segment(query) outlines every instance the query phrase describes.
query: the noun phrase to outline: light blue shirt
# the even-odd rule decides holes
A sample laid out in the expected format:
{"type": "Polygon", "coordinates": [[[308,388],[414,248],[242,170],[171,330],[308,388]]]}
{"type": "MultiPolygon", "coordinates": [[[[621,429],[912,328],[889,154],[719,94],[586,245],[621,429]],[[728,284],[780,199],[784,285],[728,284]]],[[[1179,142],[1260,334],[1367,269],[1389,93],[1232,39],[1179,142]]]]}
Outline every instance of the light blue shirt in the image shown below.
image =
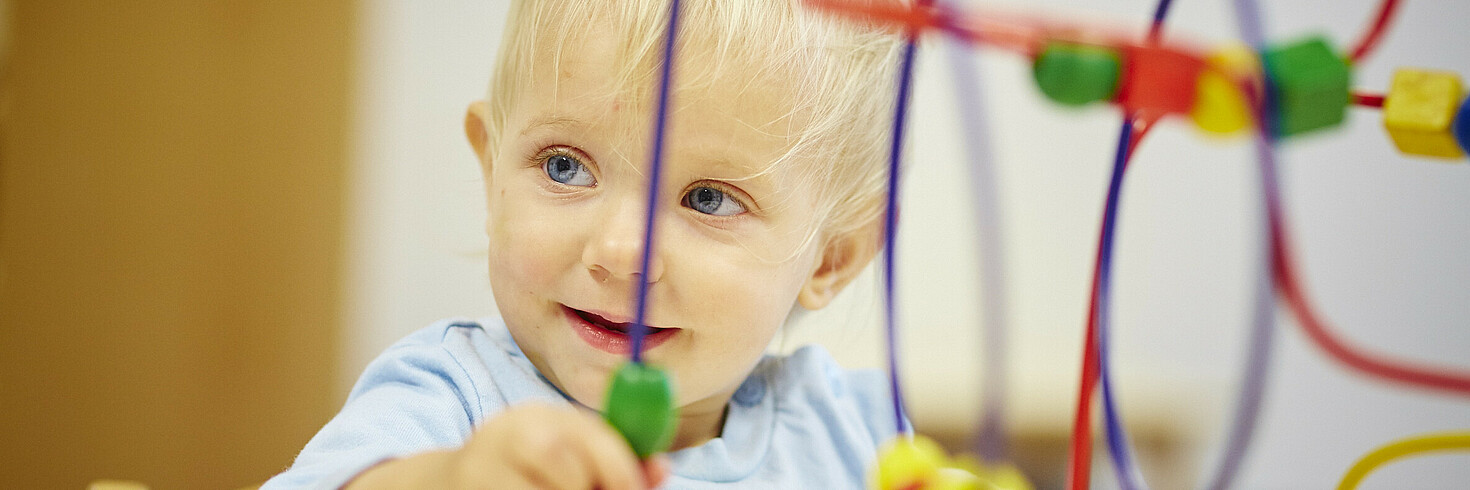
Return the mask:
{"type": "MultiPolygon", "coordinates": [[[[430,450],[460,447],[478,425],[511,405],[535,402],[570,405],[571,401],[544,378],[522,353],[498,317],[480,321],[444,320],[419,330],[387,349],[365,369],[343,408],[303,449],[290,469],[267,482],[262,490],[297,488],[337,489],[372,464],[430,450]]],[[[863,488],[866,472],[876,458],[876,447],[896,434],[885,380],[877,371],[845,371],[819,346],[805,346],[787,357],[765,356],[733,395],[720,436],[701,445],[670,453],[674,472],[661,489],[740,488],[863,488]]]]}

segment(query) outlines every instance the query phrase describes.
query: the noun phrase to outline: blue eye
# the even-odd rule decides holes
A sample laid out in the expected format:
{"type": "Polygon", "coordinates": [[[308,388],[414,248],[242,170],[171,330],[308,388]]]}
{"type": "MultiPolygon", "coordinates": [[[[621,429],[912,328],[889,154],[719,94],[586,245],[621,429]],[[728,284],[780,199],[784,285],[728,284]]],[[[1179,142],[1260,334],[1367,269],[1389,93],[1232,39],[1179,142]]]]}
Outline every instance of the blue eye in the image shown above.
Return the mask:
{"type": "Polygon", "coordinates": [[[542,166],[546,173],[552,180],[565,185],[585,187],[592,187],[596,182],[592,174],[588,168],[574,158],[566,155],[557,154],[549,157],[544,161],[542,166]]]}
{"type": "Polygon", "coordinates": [[[720,216],[730,216],[745,212],[744,206],[734,199],[732,199],[719,189],[708,187],[697,187],[685,194],[683,205],[704,214],[720,216]]]}

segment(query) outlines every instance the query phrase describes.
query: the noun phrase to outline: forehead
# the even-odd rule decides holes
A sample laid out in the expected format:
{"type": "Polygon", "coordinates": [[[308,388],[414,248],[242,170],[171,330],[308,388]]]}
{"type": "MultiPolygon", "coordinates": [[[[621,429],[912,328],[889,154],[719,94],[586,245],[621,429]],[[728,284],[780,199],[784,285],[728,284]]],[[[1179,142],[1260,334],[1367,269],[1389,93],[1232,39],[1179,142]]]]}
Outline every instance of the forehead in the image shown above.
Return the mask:
{"type": "MultiPolygon", "coordinates": [[[[696,157],[730,171],[726,178],[775,172],[798,138],[804,111],[794,109],[793,78],[764,60],[739,55],[719,40],[688,34],[692,29],[686,25],[676,48],[666,151],[696,157]]],[[[631,29],[614,27],[607,19],[587,18],[575,33],[559,31],[561,22],[543,23],[535,45],[530,66],[531,76],[515,104],[521,124],[511,130],[597,132],[635,149],[618,152],[630,159],[650,143],[658,86],[658,72],[663,40],[657,35],[656,46],[646,46],[631,29]]]]}

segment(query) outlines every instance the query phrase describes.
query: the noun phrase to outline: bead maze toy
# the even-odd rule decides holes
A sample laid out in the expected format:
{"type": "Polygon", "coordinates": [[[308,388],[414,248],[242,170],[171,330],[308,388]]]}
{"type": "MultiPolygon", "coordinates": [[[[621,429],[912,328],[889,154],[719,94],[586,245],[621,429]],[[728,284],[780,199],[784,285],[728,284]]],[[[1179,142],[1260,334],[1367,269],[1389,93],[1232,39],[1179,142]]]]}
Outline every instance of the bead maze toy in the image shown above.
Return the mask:
{"type": "MultiPolygon", "coordinates": [[[[1294,265],[1277,176],[1276,145],[1300,135],[1329,130],[1344,122],[1349,106],[1380,108],[1389,141],[1404,155],[1458,161],[1470,152],[1470,103],[1458,74],[1421,68],[1398,69],[1384,95],[1353,89],[1353,66],[1373,51],[1402,2],[1382,0],[1360,40],[1344,55],[1319,35],[1286,42],[1267,42],[1256,0],[1232,0],[1244,43],[1205,50],[1185,39],[1164,39],[1163,28],[1172,0],[1159,0],[1145,39],[1104,28],[980,10],[961,10],[947,3],[918,0],[912,5],[838,0],[806,0],[807,8],[887,25],[905,33],[891,143],[883,270],[888,371],[898,438],[881,448],[869,485],[880,490],[1031,488],[1023,475],[1007,462],[1000,385],[1004,315],[998,311],[1004,284],[989,271],[980,283],[987,311],[981,326],[987,343],[979,458],[949,458],[934,442],[912,433],[905,415],[895,350],[893,249],[900,161],[916,40],[925,33],[941,34],[972,47],[1001,48],[1029,59],[1037,88],[1049,99],[1066,107],[1108,103],[1121,109],[1122,121],[1104,208],[1095,264],[1067,477],[1071,490],[1090,487],[1093,403],[1100,392],[1102,430],[1120,488],[1148,488],[1134,461],[1114,395],[1109,351],[1111,267],[1115,229],[1124,176],[1132,154],[1151,128],[1167,119],[1186,119],[1206,134],[1228,136],[1254,129],[1264,207],[1267,248],[1257,277],[1248,353],[1222,459],[1203,486],[1214,489],[1230,488],[1254,432],[1274,333],[1274,303],[1279,297],[1312,342],[1333,359],[1359,373],[1394,383],[1470,396],[1470,372],[1404,361],[1364,350],[1335,335],[1310,302],[1294,265]]],[[[630,364],[616,374],[608,394],[607,416],[642,457],[666,449],[676,418],[667,376],[640,361],[647,285],[639,289],[630,364]]],[[[969,141],[977,225],[981,231],[982,265],[999,263],[1002,257],[995,234],[994,171],[985,144],[986,126],[978,97],[959,90],[963,120],[969,141]]],[[[1470,435],[1462,431],[1424,435],[1392,443],[1369,454],[1347,471],[1337,488],[1352,489],[1374,468],[1391,460],[1429,451],[1470,450],[1470,435]]],[[[643,267],[646,274],[652,246],[655,198],[661,158],[679,0],[671,1],[656,121],[643,267]]],[[[953,63],[959,87],[974,87],[978,76],[961,55],[953,63]]]]}

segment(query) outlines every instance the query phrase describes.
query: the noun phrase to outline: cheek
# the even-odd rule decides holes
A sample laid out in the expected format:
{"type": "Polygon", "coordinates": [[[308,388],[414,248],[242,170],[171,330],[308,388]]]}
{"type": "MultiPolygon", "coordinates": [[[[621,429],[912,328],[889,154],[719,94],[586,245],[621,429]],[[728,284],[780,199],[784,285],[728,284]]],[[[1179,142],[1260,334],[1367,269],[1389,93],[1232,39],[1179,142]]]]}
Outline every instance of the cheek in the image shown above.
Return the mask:
{"type": "Polygon", "coordinates": [[[711,314],[708,319],[722,325],[724,336],[747,345],[755,345],[763,349],[779,326],[784,323],[804,281],[801,259],[777,264],[749,260],[710,261],[695,283],[702,285],[699,291],[691,291],[680,294],[692,299],[696,307],[711,314]]]}
{"type": "Polygon", "coordinates": [[[553,214],[540,209],[529,199],[509,191],[489,205],[487,232],[489,240],[489,259],[492,284],[510,286],[520,292],[543,288],[553,283],[560,274],[579,259],[580,250],[574,237],[569,235],[578,227],[572,226],[563,219],[552,218],[553,214]]]}

